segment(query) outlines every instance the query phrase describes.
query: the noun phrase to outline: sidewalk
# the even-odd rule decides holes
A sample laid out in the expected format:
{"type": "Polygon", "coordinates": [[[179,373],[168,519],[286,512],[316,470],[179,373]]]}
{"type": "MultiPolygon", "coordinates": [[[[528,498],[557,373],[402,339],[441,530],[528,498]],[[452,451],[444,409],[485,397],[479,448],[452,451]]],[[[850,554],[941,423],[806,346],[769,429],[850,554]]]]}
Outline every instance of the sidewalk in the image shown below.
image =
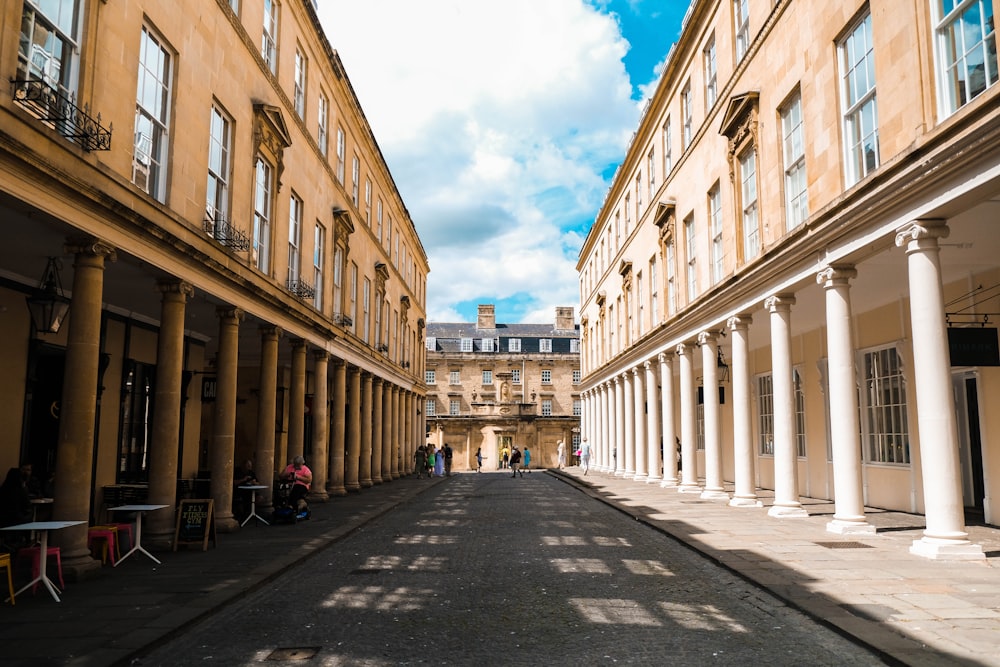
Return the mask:
{"type": "Polygon", "coordinates": [[[725,501],[701,500],[699,496],[593,471],[585,477],[579,467],[550,471],[590,495],[683,542],[797,608],[906,665],[1000,665],[1000,528],[969,526],[970,538],[987,552],[986,562],[934,561],[907,553],[912,540],[922,537],[923,516],[867,508],[868,521],[877,528],[877,536],[841,536],[824,529],[835,511],[832,503],[822,500],[802,499],[810,517],[778,519],[766,515],[772,499],[769,491],[760,497],[764,508],[731,508],[725,501]]]}
{"type": "MultiPolygon", "coordinates": [[[[218,546],[203,552],[200,545],[182,547],[176,552],[152,551],[162,562],[161,566],[137,552],[116,568],[106,564],[95,579],[67,584],[61,602],[56,603],[42,586],[34,596],[27,590],[16,598],[16,605],[0,604],[0,661],[5,667],[54,665],[88,667],[129,663],[134,654],[166,639],[216,609],[273,580],[280,573],[445,479],[420,479],[405,477],[325,502],[312,502],[312,519],[293,525],[254,525],[253,519],[237,532],[218,535],[218,546]]],[[[15,583],[28,581],[27,565],[19,569],[15,583]]],[[[58,585],[54,563],[48,572],[58,585]]]]}

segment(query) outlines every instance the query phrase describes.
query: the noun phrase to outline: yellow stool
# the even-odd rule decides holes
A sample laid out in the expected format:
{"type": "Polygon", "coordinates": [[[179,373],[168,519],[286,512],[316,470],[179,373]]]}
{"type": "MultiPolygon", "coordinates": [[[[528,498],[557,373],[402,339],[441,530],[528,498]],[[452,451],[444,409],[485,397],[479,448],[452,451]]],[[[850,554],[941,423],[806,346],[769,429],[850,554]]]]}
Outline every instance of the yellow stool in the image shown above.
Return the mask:
{"type": "Polygon", "coordinates": [[[115,565],[117,546],[117,527],[112,525],[91,526],[88,531],[88,548],[93,549],[93,542],[96,540],[101,540],[102,553],[101,558],[103,565],[109,558],[112,565],[115,565]]]}
{"type": "Polygon", "coordinates": [[[10,554],[6,553],[2,553],[0,556],[0,567],[5,567],[7,571],[8,584],[9,590],[9,600],[13,606],[15,603],[15,598],[12,573],[12,566],[10,554]]]}

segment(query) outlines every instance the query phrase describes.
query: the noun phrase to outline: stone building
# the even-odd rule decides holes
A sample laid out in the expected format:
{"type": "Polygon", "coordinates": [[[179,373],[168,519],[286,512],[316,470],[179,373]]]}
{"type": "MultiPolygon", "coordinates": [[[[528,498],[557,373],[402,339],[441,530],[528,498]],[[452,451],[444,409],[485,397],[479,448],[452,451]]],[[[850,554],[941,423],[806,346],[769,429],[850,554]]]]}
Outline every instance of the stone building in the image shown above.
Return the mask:
{"type": "MultiPolygon", "coordinates": [[[[0,460],[4,470],[27,460],[41,479],[54,478],[54,519],[105,521],[107,505],[138,498],[173,508],[180,496],[211,497],[219,530],[233,530],[234,469],[250,458],[265,484],[294,456],[303,453],[314,472],[313,496],[319,500],[397,478],[410,470],[411,452],[423,437],[423,336],[427,257],[341,62],[322,30],[310,0],[121,0],[15,0],[0,8],[0,71],[12,84],[0,103],[0,276],[0,339],[3,343],[0,460]]],[[[66,570],[80,576],[95,567],[87,548],[86,524],[54,533],[66,570]]],[[[149,513],[146,535],[153,543],[171,541],[174,513],[166,509],[149,513]]],[[[270,505],[269,489],[258,505],[270,505]]]]}
{"type": "Polygon", "coordinates": [[[819,3],[778,0],[694,0],[607,197],[579,255],[584,416],[584,434],[593,441],[601,470],[745,508],[759,506],[758,489],[774,490],[767,512],[779,521],[807,515],[801,496],[833,500],[836,510],[828,526],[833,533],[874,534],[866,506],[925,514],[926,530],[910,551],[929,558],[980,559],[983,550],[968,539],[966,520],[999,521],[1000,458],[1000,374],[995,323],[1000,307],[1000,124],[993,0],[833,0],[819,3]],[[679,473],[674,443],[679,443],[682,463],[679,473]],[[625,451],[615,466],[609,452],[625,451]]]}
{"type": "Polygon", "coordinates": [[[454,450],[454,470],[468,470],[475,468],[475,452],[481,447],[485,470],[497,469],[501,464],[500,451],[513,445],[531,450],[531,467],[553,467],[557,465],[557,448],[560,441],[565,443],[567,462],[580,441],[580,363],[578,329],[572,307],[557,307],[553,324],[508,324],[496,322],[494,304],[479,305],[476,323],[427,323],[425,380],[427,392],[424,410],[428,432],[427,441],[440,447],[447,442],[454,450]]]}

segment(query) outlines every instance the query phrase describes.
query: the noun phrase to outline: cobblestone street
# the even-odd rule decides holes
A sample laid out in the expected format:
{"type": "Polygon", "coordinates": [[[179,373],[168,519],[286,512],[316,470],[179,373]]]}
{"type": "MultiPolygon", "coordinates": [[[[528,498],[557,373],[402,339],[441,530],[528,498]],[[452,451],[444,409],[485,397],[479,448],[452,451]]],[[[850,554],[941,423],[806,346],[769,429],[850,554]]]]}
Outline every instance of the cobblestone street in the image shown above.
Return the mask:
{"type": "Polygon", "coordinates": [[[882,660],[664,535],[583,494],[554,477],[538,471],[516,479],[496,472],[459,475],[440,484],[278,577],[270,585],[224,609],[137,662],[142,665],[247,664],[280,660],[322,665],[478,664],[482,665],[635,664],[742,665],[746,664],[881,665],[882,660]]]}

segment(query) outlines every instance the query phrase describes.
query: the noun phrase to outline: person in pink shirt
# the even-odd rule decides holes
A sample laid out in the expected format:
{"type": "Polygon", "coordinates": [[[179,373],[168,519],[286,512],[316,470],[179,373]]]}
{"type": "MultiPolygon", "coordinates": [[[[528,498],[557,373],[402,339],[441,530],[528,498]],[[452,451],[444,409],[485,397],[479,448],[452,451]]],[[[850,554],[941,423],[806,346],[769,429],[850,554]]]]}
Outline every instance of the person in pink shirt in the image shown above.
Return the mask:
{"type": "Polygon", "coordinates": [[[283,477],[288,481],[293,483],[289,498],[289,504],[298,512],[306,511],[307,505],[305,497],[310,489],[313,475],[311,471],[305,464],[303,456],[296,456],[283,472],[283,477]]]}

